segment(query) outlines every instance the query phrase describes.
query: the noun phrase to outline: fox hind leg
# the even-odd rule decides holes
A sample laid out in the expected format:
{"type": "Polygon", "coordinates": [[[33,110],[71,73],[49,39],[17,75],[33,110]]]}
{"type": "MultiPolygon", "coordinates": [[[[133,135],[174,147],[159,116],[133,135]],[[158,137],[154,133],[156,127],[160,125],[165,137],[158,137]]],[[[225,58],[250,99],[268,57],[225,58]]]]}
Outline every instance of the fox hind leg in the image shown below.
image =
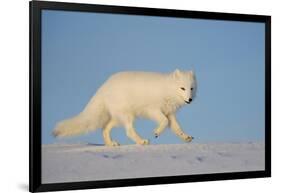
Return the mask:
{"type": "Polygon", "coordinates": [[[127,127],[126,125],[126,132],[127,136],[131,139],[137,144],[143,145],[147,145],[149,144],[149,140],[145,139],[143,139],[139,136],[135,130],[136,129],[132,126],[128,125],[127,127]]]}
{"type": "Polygon", "coordinates": [[[120,117],[121,121],[124,126],[126,130],[126,135],[137,144],[143,145],[147,145],[149,144],[149,140],[141,138],[135,130],[133,123],[134,121],[134,117],[129,115],[122,115],[124,116],[120,117]]]}
{"type": "Polygon", "coordinates": [[[121,145],[117,142],[112,140],[110,134],[112,129],[115,125],[115,122],[112,120],[110,120],[104,128],[103,131],[103,135],[104,141],[107,146],[118,146],[121,145]]]}

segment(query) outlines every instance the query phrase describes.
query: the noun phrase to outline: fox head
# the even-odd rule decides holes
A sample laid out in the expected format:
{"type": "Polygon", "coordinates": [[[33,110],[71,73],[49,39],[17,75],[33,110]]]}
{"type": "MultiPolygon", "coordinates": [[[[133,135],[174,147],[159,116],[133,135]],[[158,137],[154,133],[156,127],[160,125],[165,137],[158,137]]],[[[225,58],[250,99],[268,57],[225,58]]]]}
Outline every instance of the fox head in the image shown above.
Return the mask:
{"type": "Polygon", "coordinates": [[[194,100],[196,93],[196,79],[195,75],[193,71],[181,71],[177,69],[173,72],[172,72],[170,76],[171,76],[173,84],[172,85],[173,93],[176,93],[175,98],[179,104],[183,104],[185,103],[189,104],[194,100]]]}

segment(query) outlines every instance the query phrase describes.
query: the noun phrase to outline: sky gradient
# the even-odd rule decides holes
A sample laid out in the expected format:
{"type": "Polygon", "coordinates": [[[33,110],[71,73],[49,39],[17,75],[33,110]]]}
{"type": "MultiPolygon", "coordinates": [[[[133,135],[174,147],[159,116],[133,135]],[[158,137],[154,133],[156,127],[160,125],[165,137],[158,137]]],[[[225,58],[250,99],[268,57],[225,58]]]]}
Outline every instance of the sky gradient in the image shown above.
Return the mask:
{"type": "MultiPolygon", "coordinates": [[[[264,70],[265,54],[264,45],[265,27],[263,23],[209,20],[143,16],[131,16],[127,15],[43,10],[42,15],[42,144],[61,142],[72,143],[84,143],[103,144],[101,130],[85,135],[68,139],[57,140],[50,134],[57,122],[75,115],[82,111],[85,106],[96,91],[108,77],[117,72],[130,70],[135,71],[171,72],[177,68],[183,70],[194,70],[198,81],[197,97],[191,105],[185,106],[177,112],[178,120],[184,131],[195,137],[194,142],[227,142],[264,141],[264,109],[264,70]]],[[[156,125],[153,121],[140,119],[136,121],[136,130],[143,138],[150,139],[151,144],[160,143],[184,143],[168,129],[156,140],[153,136],[153,130],[156,125]]],[[[134,143],[127,138],[123,128],[115,128],[112,133],[112,138],[122,144],[134,143]]]]}

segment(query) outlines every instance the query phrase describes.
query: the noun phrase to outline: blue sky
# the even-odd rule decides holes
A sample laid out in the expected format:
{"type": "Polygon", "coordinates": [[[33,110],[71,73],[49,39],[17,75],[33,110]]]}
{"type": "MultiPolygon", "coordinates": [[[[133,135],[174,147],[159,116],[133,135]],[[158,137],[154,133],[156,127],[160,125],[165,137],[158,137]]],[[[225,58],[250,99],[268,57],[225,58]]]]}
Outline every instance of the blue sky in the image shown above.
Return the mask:
{"type": "MultiPolygon", "coordinates": [[[[177,114],[178,119],[184,131],[195,137],[194,142],[228,142],[263,141],[265,128],[264,111],[264,29],[264,23],[175,18],[94,13],[44,10],[42,14],[42,143],[64,142],[69,143],[90,143],[103,144],[101,129],[90,134],[72,138],[59,140],[54,138],[51,134],[53,128],[58,121],[71,117],[81,112],[87,103],[106,79],[115,72],[133,70],[161,72],[170,72],[177,68],[184,70],[195,70],[198,83],[197,97],[192,104],[184,107],[177,114]]],[[[152,121],[140,119],[136,123],[136,130],[143,138],[150,139],[151,144],[162,143],[184,143],[168,129],[156,140],[153,136],[153,129],[156,125],[152,121]]],[[[113,138],[123,144],[134,143],[126,137],[124,128],[114,128],[112,134],[113,138]]]]}

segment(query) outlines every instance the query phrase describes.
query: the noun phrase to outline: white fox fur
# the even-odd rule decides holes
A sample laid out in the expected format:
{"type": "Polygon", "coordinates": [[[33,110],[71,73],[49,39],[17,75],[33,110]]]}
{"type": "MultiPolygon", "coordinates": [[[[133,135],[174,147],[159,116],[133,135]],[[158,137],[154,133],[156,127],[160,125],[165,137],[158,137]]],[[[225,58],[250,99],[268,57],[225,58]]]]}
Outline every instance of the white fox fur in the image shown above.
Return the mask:
{"type": "Polygon", "coordinates": [[[103,128],[103,135],[106,146],[116,146],[120,144],[112,140],[110,134],[112,128],[121,125],[126,129],[126,133],[128,137],[138,144],[144,145],[149,143],[148,140],[142,139],[136,132],[134,128],[134,120],[138,117],[142,117],[150,119],[157,122],[158,126],[154,131],[155,137],[159,136],[168,125],[173,132],[182,139],[188,142],[194,138],[183,132],[176,119],[175,114],[178,108],[187,103],[189,104],[195,95],[196,89],[196,80],[193,71],[182,71],[176,70],[169,74],[146,72],[122,72],[112,75],[98,90],[80,114],[72,118],[59,122],[53,132],[54,136],[62,137],[79,135],[99,128],[103,128]]]}

